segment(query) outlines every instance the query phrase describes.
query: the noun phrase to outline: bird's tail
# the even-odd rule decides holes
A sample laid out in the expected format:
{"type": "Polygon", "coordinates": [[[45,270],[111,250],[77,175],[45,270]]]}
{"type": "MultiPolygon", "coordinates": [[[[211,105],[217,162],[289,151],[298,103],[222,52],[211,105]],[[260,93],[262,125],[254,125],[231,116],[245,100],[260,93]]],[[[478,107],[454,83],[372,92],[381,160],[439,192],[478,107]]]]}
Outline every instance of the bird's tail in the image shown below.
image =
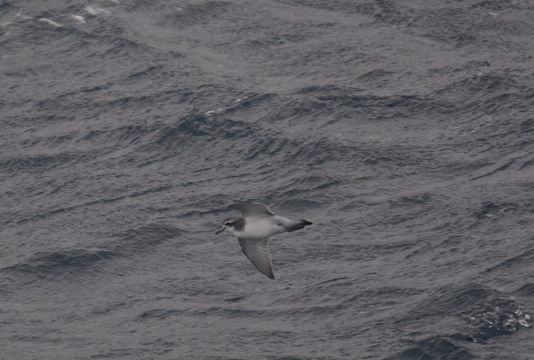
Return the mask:
{"type": "Polygon", "coordinates": [[[302,219],[295,222],[295,223],[290,226],[286,228],[287,232],[291,232],[303,228],[308,225],[311,225],[312,223],[312,222],[302,219]]]}

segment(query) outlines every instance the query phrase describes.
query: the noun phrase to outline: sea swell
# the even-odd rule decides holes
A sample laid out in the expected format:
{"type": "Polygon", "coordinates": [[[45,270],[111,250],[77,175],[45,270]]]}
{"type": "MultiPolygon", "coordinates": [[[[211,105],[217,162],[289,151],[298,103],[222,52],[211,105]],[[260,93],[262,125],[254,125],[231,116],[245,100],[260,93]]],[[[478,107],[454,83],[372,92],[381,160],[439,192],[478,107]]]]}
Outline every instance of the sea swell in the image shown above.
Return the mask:
{"type": "Polygon", "coordinates": [[[532,277],[533,143],[531,39],[534,8],[528,1],[333,1],[298,0],[169,2],[137,0],[13,2],[0,0],[0,126],[0,203],[0,283],[2,356],[16,359],[392,359],[530,359],[534,284],[532,277]],[[269,245],[276,281],[258,274],[230,234],[213,235],[223,219],[237,214],[226,207],[234,201],[263,201],[278,215],[314,222],[307,229],[273,237],[269,245]]]}

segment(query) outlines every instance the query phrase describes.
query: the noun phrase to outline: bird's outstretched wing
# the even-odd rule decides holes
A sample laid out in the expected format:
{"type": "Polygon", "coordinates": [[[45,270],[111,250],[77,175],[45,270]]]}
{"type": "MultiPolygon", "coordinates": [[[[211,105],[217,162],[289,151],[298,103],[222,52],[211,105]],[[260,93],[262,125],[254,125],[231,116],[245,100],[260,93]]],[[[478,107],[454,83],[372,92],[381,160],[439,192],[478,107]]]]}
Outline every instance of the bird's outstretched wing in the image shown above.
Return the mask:
{"type": "Polygon", "coordinates": [[[258,239],[253,239],[239,238],[239,242],[243,252],[255,266],[260,272],[272,279],[274,279],[274,275],[272,269],[272,265],[270,255],[267,247],[269,239],[268,238],[258,239]]]}
{"type": "Polygon", "coordinates": [[[269,208],[265,205],[260,203],[248,202],[240,202],[229,205],[229,208],[240,211],[243,217],[251,216],[274,215],[269,208]]]}

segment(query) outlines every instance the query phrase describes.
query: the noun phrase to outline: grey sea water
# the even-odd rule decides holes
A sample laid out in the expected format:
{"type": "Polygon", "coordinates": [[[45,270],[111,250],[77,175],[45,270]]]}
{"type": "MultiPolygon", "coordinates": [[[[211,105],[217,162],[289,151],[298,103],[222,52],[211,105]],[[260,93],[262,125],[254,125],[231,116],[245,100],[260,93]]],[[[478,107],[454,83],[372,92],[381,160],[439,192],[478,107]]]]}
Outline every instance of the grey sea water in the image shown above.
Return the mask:
{"type": "Polygon", "coordinates": [[[0,0],[0,359],[274,359],[533,360],[534,262],[534,3],[529,0],[448,1],[388,0],[321,1],[307,0],[156,1],[142,0],[0,0]],[[231,235],[213,235],[222,219],[234,214],[225,207],[236,200],[261,201],[283,216],[310,219],[314,225],[293,233],[274,237],[270,247],[277,281],[271,280],[254,270],[231,235]]]}

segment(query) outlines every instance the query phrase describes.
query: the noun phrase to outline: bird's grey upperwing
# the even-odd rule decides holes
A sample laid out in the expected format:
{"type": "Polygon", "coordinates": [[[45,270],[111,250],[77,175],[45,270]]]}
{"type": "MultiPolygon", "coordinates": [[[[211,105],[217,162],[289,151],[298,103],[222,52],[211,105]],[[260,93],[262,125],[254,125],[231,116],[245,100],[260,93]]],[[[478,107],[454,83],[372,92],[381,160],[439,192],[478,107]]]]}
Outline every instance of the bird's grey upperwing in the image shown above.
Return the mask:
{"type": "Polygon", "coordinates": [[[248,202],[240,202],[229,205],[229,208],[240,211],[243,217],[251,216],[274,215],[269,208],[265,205],[260,203],[248,202]]]}
{"type": "Polygon", "coordinates": [[[272,265],[270,255],[267,247],[269,239],[267,238],[257,239],[239,238],[239,241],[242,251],[255,266],[260,272],[272,279],[274,279],[274,275],[272,269],[272,265]]]}

